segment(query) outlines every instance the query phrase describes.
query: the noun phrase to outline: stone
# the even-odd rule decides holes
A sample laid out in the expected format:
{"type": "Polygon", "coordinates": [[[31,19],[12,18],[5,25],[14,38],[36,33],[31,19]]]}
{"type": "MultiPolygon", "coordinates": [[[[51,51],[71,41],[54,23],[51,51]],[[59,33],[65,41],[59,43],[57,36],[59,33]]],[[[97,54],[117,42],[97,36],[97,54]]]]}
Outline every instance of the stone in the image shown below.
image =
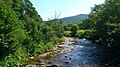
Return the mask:
{"type": "Polygon", "coordinates": [[[45,67],[61,67],[58,65],[54,64],[52,65],[48,65],[45,67]]]}
{"type": "Polygon", "coordinates": [[[65,55],[65,58],[67,58],[67,55],[65,55]]]}
{"type": "Polygon", "coordinates": [[[49,64],[53,64],[53,61],[48,61],[50,62],[46,62],[49,64]]]}
{"type": "Polygon", "coordinates": [[[25,60],[28,61],[28,59],[25,60]]]}
{"type": "Polygon", "coordinates": [[[25,65],[25,67],[36,67],[36,65],[25,65]]]}
{"type": "Polygon", "coordinates": [[[58,45],[59,48],[64,48],[64,45],[58,45]]]}
{"type": "Polygon", "coordinates": [[[33,55],[31,58],[30,56],[30,59],[34,59],[33,55]]]}
{"type": "Polygon", "coordinates": [[[38,63],[42,63],[44,61],[40,60],[37,60],[38,63]]]}
{"type": "Polygon", "coordinates": [[[36,65],[36,67],[47,67],[44,65],[36,65]]]}
{"type": "Polygon", "coordinates": [[[71,62],[67,61],[65,63],[67,64],[71,62]]]}
{"type": "Polygon", "coordinates": [[[73,58],[68,58],[71,60],[73,58]]]}
{"type": "Polygon", "coordinates": [[[37,64],[36,63],[36,67],[47,67],[44,65],[46,64],[42,62],[37,64]]]}

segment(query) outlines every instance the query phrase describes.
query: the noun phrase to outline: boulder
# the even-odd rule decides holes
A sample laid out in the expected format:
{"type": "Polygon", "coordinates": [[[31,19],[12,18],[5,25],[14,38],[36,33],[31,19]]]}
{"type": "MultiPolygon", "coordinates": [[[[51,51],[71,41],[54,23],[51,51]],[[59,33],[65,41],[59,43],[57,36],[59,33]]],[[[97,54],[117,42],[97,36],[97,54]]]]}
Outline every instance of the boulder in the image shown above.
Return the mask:
{"type": "Polygon", "coordinates": [[[59,65],[55,64],[51,65],[46,65],[46,67],[61,67],[59,65]]]}
{"type": "Polygon", "coordinates": [[[64,48],[64,45],[58,45],[59,48],[64,48]]]}

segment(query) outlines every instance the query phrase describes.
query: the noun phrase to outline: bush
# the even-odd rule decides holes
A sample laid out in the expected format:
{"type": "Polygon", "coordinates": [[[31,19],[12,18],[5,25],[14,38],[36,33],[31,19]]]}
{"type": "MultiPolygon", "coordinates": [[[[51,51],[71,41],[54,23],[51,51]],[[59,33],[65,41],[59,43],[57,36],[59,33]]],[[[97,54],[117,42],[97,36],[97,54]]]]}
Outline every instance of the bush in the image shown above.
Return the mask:
{"type": "Polygon", "coordinates": [[[84,38],[89,39],[93,32],[90,30],[78,30],[77,33],[77,37],[80,38],[84,38]]]}
{"type": "Polygon", "coordinates": [[[65,31],[64,34],[64,36],[69,37],[71,37],[71,31],[65,31]]]}

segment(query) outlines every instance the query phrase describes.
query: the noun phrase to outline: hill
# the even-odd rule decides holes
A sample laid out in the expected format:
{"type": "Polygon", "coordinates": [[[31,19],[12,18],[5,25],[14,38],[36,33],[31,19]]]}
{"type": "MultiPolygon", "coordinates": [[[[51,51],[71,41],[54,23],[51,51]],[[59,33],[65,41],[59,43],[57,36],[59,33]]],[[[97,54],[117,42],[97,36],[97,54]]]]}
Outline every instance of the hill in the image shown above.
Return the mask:
{"type": "Polygon", "coordinates": [[[61,21],[64,23],[73,23],[82,21],[88,17],[88,15],[86,14],[79,14],[79,15],[67,17],[59,19],[61,21]]]}

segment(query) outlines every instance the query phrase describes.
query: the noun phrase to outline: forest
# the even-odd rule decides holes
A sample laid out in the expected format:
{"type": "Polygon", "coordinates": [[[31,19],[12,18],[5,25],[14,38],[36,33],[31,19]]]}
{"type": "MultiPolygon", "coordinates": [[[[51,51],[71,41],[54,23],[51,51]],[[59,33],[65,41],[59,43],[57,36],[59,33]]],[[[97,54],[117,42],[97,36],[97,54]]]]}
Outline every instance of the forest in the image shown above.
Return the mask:
{"type": "MultiPolygon", "coordinates": [[[[63,22],[59,21],[56,20],[58,19],[52,19],[44,23],[41,17],[38,13],[33,6],[33,4],[28,0],[0,0],[0,67],[17,67],[17,65],[21,64],[27,58],[31,56],[36,56],[34,55],[40,54],[45,52],[51,48],[56,44],[63,41],[64,39],[64,37],[72,37],[85,38],[91,40],[99,45],[102,45],[106,47],[106,52],[111,54],[110,55],[113,57],[117,57],[117,59],[120,59],[120,53],[119,55],[120,49],[120,25],[120,0],[105,0],[105,2],[104,3],[99,5],[95,5],[88,16],[84,21],[75,23],[65,24],[63,22]]],[[[116,62],[120,62],[120,60],[116,60],[116,62]]]]}

